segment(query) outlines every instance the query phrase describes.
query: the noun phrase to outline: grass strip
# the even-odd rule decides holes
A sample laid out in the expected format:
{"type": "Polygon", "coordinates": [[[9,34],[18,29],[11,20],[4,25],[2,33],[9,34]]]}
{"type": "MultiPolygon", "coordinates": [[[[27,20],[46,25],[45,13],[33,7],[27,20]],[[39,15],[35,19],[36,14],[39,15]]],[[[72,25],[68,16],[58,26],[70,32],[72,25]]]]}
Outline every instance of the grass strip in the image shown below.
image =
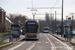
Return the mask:
{"type": "Polygon", "coordinates": [[[0,33],[0,36],[3,36],[4,34],[5,33],[0,33]]]}
{"type": "Polygon", "coordinates": [[[0,42],[0,46],[6,44],[10,43],[8,42],[0,42]]]}
{"type": "Polygon", "coordinates": [[[55,33],[50,33],[53,34],[57,34],[55,33]]]}
{"type": "Polygon", "coordinates": [[[4,35],[5,34],[9,34],[7,33],[12,34],[8,32],[4,32],[6,33],[0,33],[0,37],[4,35]]]}

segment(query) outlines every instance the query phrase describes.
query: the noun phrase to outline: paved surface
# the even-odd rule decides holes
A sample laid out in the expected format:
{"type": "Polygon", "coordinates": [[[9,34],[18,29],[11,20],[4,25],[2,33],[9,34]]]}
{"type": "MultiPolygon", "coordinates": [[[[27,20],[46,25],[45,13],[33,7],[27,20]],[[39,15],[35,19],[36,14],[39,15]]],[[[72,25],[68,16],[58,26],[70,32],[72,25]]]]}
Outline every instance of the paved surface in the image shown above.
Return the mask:
{"type": "Polygon", "coordinates": [[[75,44],[75,37],[71,39],[73,40],[71,42],[75,44]]]}
{"type": "MultiPolygon", "coordinates": [[[[61,35],[53,34],[55,36],[64,41],[67,41],[67,39],[65,40],[65,38],[64,37],[61,37],[61,35]]],[[[71,43],[75,44],[75,37],[72,38],[71,43]]],[[[68,40],[69,41],[69,40],[68,40]]]]}
{"type": "MultiPolygon", "coordinates": [[[[20,35],[20,38],[19,39],[17,38],[18,39],[15,38],[14,37],[12,42],[15,42],[16,41],[25,37],[25,35],[20,35]]],[[[4,42],[10,42],[9,38],[8,38],[3,41],[4,42]]]]}
{"type": "Polygon", "coordinates": [[[25,40],[21,41],[16,44],[10,46],[3,49],[1,50],[74,50],[74,47],[73,46],[60,41],[61,40],[59,40],[48,33],[40,33],[39,36],[40,34],[40,39],[38,40],[26,40],[28,41],[25,40]]]}

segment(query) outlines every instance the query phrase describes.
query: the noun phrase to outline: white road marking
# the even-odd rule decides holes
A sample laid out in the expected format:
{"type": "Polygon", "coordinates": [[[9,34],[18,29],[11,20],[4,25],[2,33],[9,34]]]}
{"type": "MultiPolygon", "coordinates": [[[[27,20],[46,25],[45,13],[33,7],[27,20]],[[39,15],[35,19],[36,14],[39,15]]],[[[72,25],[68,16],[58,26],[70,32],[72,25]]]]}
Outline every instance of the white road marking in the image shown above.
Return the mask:
{"type": "Polygon", "coordinates": [[[51,41],[46,34],[45,35],[52,47],[52,49],[50,50],[56,50],[56,47],[55,46],[51,41]]]}
{"type": "Polygon", "coordinates": [[[62,44],[67,47],[68,50],[74,50],[66,44],[56,38],[49,34],[49,36],[53,37],[54,39],[58,41],[62,44]]]}
{"type": "Polygon", "coordinates": [[[28,42],[26,43],[30,43],[32,42],[28,42]]]}
{"type": "Polygon", "coordinates": [[[23,45],[25,42],[22,42],[22,43],[18,45],[13,47],[14,48],[7,49],[9,50],[13,50],[23,45]]]}
{"type": "Polygon", "coordinates": [[[40,43],[42,42],[38,42],[36,43],[40,43]]]}
{"type": "Polygon", "coordinates": [[[46,42],[44,43],[48,43],[50,42],[46,42]]]}
{"type": "Polygon", "coordinates": [[[44,42],[43,40],[42,42],[44,42]]]}
{"type": "Polygon", "coordinates": [[[36,42],[35,42],[30,46],[25,50],[30,50],[35,46],[36,42]]]}

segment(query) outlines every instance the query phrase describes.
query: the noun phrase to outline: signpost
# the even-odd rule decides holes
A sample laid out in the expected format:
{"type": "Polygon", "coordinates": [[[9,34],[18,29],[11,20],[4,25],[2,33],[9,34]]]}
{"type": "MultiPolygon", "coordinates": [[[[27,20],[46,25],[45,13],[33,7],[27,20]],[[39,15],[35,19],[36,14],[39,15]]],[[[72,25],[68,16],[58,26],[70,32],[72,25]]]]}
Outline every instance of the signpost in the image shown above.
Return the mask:
{"type": "Polygon", "coordinates": [[[71,18],[69,16],[67,25],[71,25],[71,18]]]}
{"type": "Polygon", "coordinates": [[[58,22],[57,30],[57,34],[61,34],[61,31],[60,22],[58,22]]]}
{"type": "Polygon", "coordinates": [[[19,25],[21,22],[21,20],[19,18],[18,21],[19,25]]]}
{"type": "Polygon", "coordinates": [[[71,18],[69,16],[67,25],[64,26],[64,32],[65,39],[66,41],[66,37],[68,42],[68,40],[71,41],[72,30],[71,25],[71,18]]]}

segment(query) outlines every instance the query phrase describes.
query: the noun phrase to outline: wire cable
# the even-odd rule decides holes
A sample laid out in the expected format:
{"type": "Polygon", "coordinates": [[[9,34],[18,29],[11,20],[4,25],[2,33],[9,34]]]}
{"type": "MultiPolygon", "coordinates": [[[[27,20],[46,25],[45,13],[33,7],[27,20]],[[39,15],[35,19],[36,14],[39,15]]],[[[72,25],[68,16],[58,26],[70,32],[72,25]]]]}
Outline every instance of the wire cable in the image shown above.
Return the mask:
{"type": "Polygon", "coordinates": [[[43,6],[45,6],[49,5],[55,1],[53,0],[52,1],[48,1],[48,2],[43,4],[43,6]]]}
{"type": "Polygon", "coordinates": [[[55,0],[50,1],[52,0],[47,0],[44,2],[42,2],[34,5],[37,5],[35,6],[40,5],[46,5],[53,2],[55,0]]]}
{"type": "Polygon", "coordinates": [[[57,0],[53,6],[52,7],[52,8],[56,6],[59,1],[60,0],[57,0]]]}

